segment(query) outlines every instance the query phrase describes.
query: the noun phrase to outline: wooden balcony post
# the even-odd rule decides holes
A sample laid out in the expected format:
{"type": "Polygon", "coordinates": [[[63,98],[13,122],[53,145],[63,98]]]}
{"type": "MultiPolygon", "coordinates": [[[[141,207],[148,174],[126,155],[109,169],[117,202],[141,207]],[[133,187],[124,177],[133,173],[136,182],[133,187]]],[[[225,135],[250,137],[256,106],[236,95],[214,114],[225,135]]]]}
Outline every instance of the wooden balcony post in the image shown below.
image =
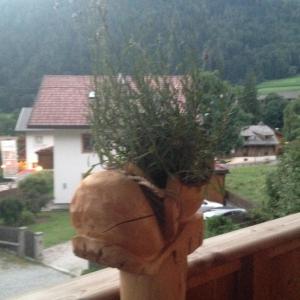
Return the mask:
{"type": "Polygon", "coordinates": [[[187,263],[186,256],[178,257],[177,258],[175,252],[166,259],[157,273],[153,275],[141,275],[133,273],[129,273],[124,271],[120,271],[120,294],[122,300],[184,300],[186,293],[186,279],[187,263]]]}
{"type": "Polygon", "coordinates": [[[184,300],[186,292],[187,256],[202,244],[203,237],[203,225],[202,215],[196,213],[203,199],[201,187],[189,187],[183,184],[176,178],[171,178],[168,182],[166,189],[162,191],[147,182],[137,182],[135,177],[129,176],[121,172],[110,170],[92,174],[83,181],[71,203],[71,210],[72,220],[78,234],[73,240],[74,253],[79,256],[95,262],[119,269],[121,282],[121,300],[184,300]]]}
{"type": "Polygon", "coordinates": [[[271,289],[270,291],[271,275],[270,258],[268,255],[268,251],[263,251],[256,253],[253,258],[253,300],[259,300],[272,299],[271,294],[270,296],[271,289]]]}

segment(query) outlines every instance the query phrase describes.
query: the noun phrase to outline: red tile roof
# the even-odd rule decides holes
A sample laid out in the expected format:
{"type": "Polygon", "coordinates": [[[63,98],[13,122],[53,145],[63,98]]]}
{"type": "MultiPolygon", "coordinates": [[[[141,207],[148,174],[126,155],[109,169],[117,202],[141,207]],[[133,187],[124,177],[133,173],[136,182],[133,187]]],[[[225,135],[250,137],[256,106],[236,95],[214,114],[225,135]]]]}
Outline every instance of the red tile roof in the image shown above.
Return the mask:
{"type": "MultiPolygon", "coordinates": [[[[93,85],[93,77],[91,76],[67,75],[48,75],[43,78],[28,124],[28,128],[89,128],[88,113],[88,97],[90,92],[94,90],[93,85]]],[[[180,76],[165,76],[166,81],[171,83],[178,92],[177,96],[180,104],[183,105],[184,101],[184,97],[182,93],[182,87],[180,79],[180,76]]],[[[135,85],[132,81],[130,76],[125,76],[124,79],[132,85],[132,89],[135,90],[135,85]]],[[[145,80],[149,80],[149,84],[153,86],[158,84],[149,77],[145,77],[145,80]]],[[[161,78],[157,83],[163,86],[164,82],[161,78]]]]}
{"type": "Polygon", "coordinates": [[[93,90],[92,85],[92,76],[80,76],[48,75],[43,78],[32,112],[28,125],[29,128],[84,128],[89,126],[87,117],[88,113],[88,98],[89,92],[93,90]]]}

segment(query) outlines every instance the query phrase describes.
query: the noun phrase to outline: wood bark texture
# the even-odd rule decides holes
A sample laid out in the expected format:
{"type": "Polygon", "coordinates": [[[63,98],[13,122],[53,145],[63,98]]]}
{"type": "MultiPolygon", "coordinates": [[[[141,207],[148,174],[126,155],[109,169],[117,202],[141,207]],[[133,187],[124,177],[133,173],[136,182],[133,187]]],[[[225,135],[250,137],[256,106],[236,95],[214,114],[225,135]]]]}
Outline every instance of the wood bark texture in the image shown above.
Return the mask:
{"type": "Polygon", "coordinates": [[[75,254],[95,262],[120,269],[121,287],[121,300],[184,300],[186,291],[187,255],[192,252],[201,245],[203,239],[202,232],[202,215],[196,214],[203,200],[202,187],[191,187],[184,185],[176,178],[170,178],[164,192],[143,180],[140,184],[141,174],[134,176],[115,170],[109,170],[93,174],[85,178],[76,192],[71,204],[72,221],[76,229],[77,235],[73,240],[73,246],[75,254]],[[158,220],[157,212],[153,210],[153,198],[159,205],[162,211],[158,214],[163,216],[163,220],[158,220]],[[153,193],[154,197],[146,197],[143,191],[145,187],[153,193]]]}

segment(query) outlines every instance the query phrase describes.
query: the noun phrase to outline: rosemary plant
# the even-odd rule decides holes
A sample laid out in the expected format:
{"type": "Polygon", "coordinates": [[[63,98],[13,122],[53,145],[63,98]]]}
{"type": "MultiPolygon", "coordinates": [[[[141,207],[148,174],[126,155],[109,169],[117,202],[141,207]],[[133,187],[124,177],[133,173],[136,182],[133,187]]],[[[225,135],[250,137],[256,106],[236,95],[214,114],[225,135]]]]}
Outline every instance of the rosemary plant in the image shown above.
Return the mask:
{"type": "Polygon", "coordinates": [[[185,184],[201,184],[207,181],[212,173],[214,166],[214,159],[219,142],[223,138],[233,112],[234,95],[229,85],[221,80],[213,73],[204,73],[198,70],[184,76],[137,76],[97,77],[96,82],[96,98],[91,103],[91,121],[96,150],[102,164],[112,167],[122,168],[126,164],[130,162],[138,166],[153,183],[160,187],[164,187],[169,176],[178,176],[185,184]]]}
{"type": "MultiPolygon", "coordinates": [[[[203,72],[197,68],[197,56],[187,55],[178,64],[185,62],[186,68],[185,74],[180,76],[168,76],[176,72],[176,68],[170,69],[170,60],[172,56],[168,55],[168,48],[174,49],[173,44],[179,45],[173,26],[176,22],[177,10],[173,12],[169,27],[166,31],[170,33],[170,38],[163,41],[160,35],[153,42],[153,51],[149,52],[142,47],[145,31],[141,35],[140,41],[129,37],[128,32],[124,32],[124,38],[128,36],[127,46],[117,59],[113,54],[114,46],[110,39],[109,24],[109,15],[106,9],[107,1],[92,0],[94,8],[91,15],[96,22],[100,22],[99,30],[94,34],[95,64],[94,62],[95,76],[96,97],[91,103],[91,125],[95,142],[95,147],[102,164],[111,167],[121,168],[128,163],[132,163],[141,169],[147,178],[159,187],[164,187],[169,176],[177,177],[186,184],[204,184],[210,177],[214,167],[214,158],[221,141],[230,131],[232,124],[231,117],[235,114],[233,89],[214,73],[203,72]],[[116,75],[127,60],[131,56],[130,76],[116,75]],[[116,65],[116,61],[121,61],[120,66],[116,65]]],[[[191,53],[190,49],[186,49],[186,53],[191,53]]]]}

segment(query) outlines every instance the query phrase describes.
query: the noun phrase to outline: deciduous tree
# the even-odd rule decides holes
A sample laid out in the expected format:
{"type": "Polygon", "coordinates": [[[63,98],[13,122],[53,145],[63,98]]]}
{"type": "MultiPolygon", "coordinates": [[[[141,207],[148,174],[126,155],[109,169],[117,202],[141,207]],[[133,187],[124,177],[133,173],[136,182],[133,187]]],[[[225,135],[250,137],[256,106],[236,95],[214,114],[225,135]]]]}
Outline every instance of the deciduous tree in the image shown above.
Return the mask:
{"type": "Polygon", "coordinates": [[[288,144],[285,149],[284,153],[280,159],[280,161],[276,171],[269,174],[267,181],[267,187],[269,196],[268,207],[269,210],[273,216],[278,217],[293,213],[300,211],[300,184],[299,186],[300,178],[300,139],[298,138],[288,144]]]}
{"type": "Polygon", "coordinates": [[[287,141],[291,141],[295,139],[300,137],[300,98],[291,101],[286,107],[284,111],[284,125],[283,132],[284,130],[284,135],[287,141]]]}
{"type": "Polygon", "coordinates": [[[267,125],[273,128],[283,129],[283,112],[286,105],[286,101],[281,97],[275,94],[269,94],[265,99],[262,108],[262,121],[267,125]]]}

